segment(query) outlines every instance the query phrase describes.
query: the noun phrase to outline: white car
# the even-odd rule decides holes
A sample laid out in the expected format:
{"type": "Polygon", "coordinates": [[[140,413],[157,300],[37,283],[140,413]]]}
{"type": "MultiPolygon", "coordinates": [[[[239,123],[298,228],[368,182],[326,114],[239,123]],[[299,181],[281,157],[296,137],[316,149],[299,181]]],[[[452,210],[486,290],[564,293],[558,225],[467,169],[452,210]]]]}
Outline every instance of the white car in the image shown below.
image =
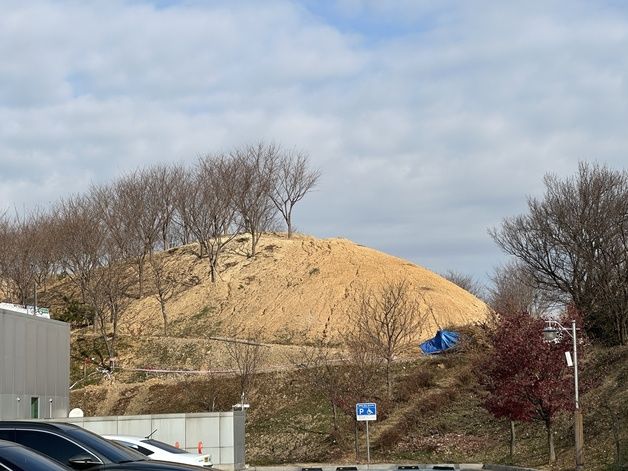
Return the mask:
{"type": "Polygon", "coordinates": [[[137,451],[151,459],[180,463],[208,468],[212,468],[211,456],[206,454],[194,454],[160,441],[154,439],[129,436],[102,435],[107,439],[137,451]]]}

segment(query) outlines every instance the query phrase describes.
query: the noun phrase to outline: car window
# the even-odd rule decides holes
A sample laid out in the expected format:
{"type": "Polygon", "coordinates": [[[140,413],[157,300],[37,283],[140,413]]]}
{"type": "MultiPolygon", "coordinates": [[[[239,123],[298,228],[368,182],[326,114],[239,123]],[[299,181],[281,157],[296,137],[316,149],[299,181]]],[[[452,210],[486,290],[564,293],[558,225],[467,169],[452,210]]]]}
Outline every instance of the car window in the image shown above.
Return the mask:
{"type": "Polygon", "coordinates": [[[12,429],[0,429],[0,440],[14,441],[14,430],[12,429]]]}
{"type": "Polygon", "coordinates": [[[82,428],[73,427],[64,431],[66,434],[78,442],[83,444],[91,450],[110,461],[116,463],[121,463],[135,461],[142,461],[147,460],[146,456],[136,451],[111,441],[107,440],[101,436],[82,428]]]}
{"type": "Polygon", "coordinates": [[[168,452],[175,454],[182,454],[189,453],[185,450],[181,449],[160,441],[152,439],[141,440],[143,441],[141,442],[146,443],[161,449],[168,452]]]}
{"type": "MultiPolygon", "coordinates": [[[[0,451],[0,463],[4,464],[6,469],[14,471],[67,471],[68,468],[60,465],[36,452],[17,446],[3,447],[0,451]]],[[[4,468],[0,464],[0,470],[4,468]]]]}
{"type": "Polygon", "coordinates": [[[64,464],[68,464],[70,459],[78,455],[90,454],[96,461],[101,462],[98,458],[81,447],[65,438],[55,434],[47,432],[35,430],[16,430],[16,442],[40,452],[64,464]]]}
{"type": "Polygon", "coordinates": [[[155,453],[153,451],[134,443],[129,442],[122,440],[115,439],[113,441],[126,447],[131,448],[131,449],[139,452],[146,456],[149,456],[155,453]]]}

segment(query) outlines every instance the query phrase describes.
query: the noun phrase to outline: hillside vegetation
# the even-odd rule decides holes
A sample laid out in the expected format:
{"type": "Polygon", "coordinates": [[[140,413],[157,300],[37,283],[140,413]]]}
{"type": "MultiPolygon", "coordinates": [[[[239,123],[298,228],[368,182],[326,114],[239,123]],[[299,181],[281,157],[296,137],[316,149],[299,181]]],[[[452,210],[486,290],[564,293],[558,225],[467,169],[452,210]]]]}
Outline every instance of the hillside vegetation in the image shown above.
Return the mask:
{"type": "MultiPolygon", "coordinates": [[[[415,462],[508,462],[508,422],[490,416],[482,406],[483,393],[473,374],[477,358],[485,350],[482,323],[486,321],[487,307],[478,299],[434,273],[413,264],[342,239],[319,240],[305,236],[264,235],[255,258],[245,256],[246,236],[237,239],[222,263],[218,282],[211,283],[206,261],[197,258],[194,245],[180,247],[161,254],[163,265],[178,280],[167,303],[169,328],[166,336],[151,270],[147,271],[143,297],[130,300],[120,318],[117,365],[111,377],[98,374],[94,364],[80,360],[90,348],[99,348],[99,335],[90,326],[73,330],[73,381],[78,381],[71,395],[72,407],[82,407],[88,415],[194,412],[230,409],[239,399],[240,387],[235,366],[227,351],[234,335],[260,332],[265,358],[248,398],[251,405],[247,430],[247,460],[254,464],[338,461],[365,461],[363,429],[359,428],[357,458],[355,447],[355,425],[348,406],[337,411],[337,419],[319,383],[319,369],[328,368],[347,378],[356,373],[350,364],[317,365],[308,363],[324,332],[334,337],[324,345],[337,359],[339,342],[364,289],[400,279],[407,280],[422,306],[429,311],[428,328],[416,338],[417,348],[395,363],[394,396],[387,397],[380,371],[372,377],[373,385],[363,392],[380,405],[379,421],[372,428],[373,458],[378,461],[415,462]],[[464,345],[454,353],[434,358],[420,357],[417,342],[440,327],[456,327],[464,333],[464,345]],[[174,370],[179,373],[154,373],[150,369],[174,370]]],[[[594,350],[581,370],[593,387],[584,397],[587,468],[604,469],[625,453],[626,387],[628,350],[621,348],[594,350]]],[[[518,443],[513,461],[530,466],[542,466],[546,460],[544,430],[537,424],[517,425],[518,443]]],[[[573,433],[570,414],[562,414],[555,429],[559,468],[569,469],[573,460],[573,433]]],[[[62,280],[49,288],[48,297],[62,311],[72,293],[62,280]]]]}
{"type": "MultiPolygon", "coordinates": [[[[505,420],[495,420],[482,406],[483,393],[475,379],[473,368],[481,346],[475,345],[440,357],[419,358],[397,365],[398,375],[394,399],[388,402],[382,391],[371,398],[379,405],[378,421],[371,424],[372,460],[382,462],[481,462],[508,463],[509,423],[505,420]]],[[[340,414],[338,430],[334,430],[332,409],[314,383],[315,371],[308,369],[291,370],[262,373],[250,398],[251,408],[247,418],[247,463],[256,464],[327,462],[355,462],[354,421],[348,414],[340,414]]],[[[72,405],[84,408],[89,415],[193,412],[212,410],[228,410],[238,397],[237,378],[207,374],[202,376],[166,375],[143,382],[92,385],[72,392],[72,405]]],[[[628,420],[628,348],[595,348],[582,368],[583,375],[595,385],[583,398],[585,434],[585,457],[587,469],[613,469],[618,456],[625,463],[628,458],[628,436],[625,425],[628,420]]],[[[542,424],[517,424],[517,441],[514,464],[546,468],[546,438],[542,424]]],[[[557,469],[573,469],[573,431],[571,414],[563,413],[556,423],[557,469]]],[[[357,462],[365,462],[364,428],[359,428],[357,462]]],[[[465,339],[483,336],[480,330],[463,328],[465,339]]]]}

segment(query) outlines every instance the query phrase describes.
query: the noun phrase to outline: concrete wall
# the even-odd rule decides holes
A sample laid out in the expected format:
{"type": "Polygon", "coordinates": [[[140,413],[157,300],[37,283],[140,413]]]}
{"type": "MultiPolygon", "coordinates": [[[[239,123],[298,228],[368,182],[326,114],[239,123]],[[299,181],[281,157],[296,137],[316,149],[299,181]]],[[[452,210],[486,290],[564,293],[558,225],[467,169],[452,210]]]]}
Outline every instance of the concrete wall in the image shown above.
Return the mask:
{"type": "Polygon", "coordinates": [[[4,309],[0,309],[0,419],[31,419],[31,400],[38,398],[37,414],[39,418],[67,417],[69,402],[70,336],[70,326],[66,323],[26,314],[12,312],[4,309]]]}
{"type": "Polygon", "coordinates": [[[243,469],[245,462],[245,413],[239,410],[231,412],[196,413],[190,414],[169,414],[130,416],[90,417],[66,419],[62,421],[73,423],[101,435],[126,435],[144,437],[156,430],[152,437],[156,439],[174,445],[177,441],[181,447],[196,454],[199,441],[203,444],[203,453],[210,454],[215,466],[227,469],[243,469]]]}

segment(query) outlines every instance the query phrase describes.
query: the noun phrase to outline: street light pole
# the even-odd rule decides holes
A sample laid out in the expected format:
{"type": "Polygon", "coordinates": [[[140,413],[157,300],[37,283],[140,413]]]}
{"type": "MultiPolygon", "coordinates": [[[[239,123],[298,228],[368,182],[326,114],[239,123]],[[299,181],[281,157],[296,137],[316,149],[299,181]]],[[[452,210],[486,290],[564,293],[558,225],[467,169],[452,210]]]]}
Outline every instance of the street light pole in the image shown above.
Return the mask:
{"type": "Polygon", "coordinates": [[[574,423],[575,442],[576,466],[576,471],[581,471],[583,468],[583,444],[584,440],[583,433],[583,422],[579,402],[578,366],[577,345],[576,321],[572,319],[572,332],[574,363],[574,380],[575,400],[574,423]]]}
{"type": "Polygon", "coordinates": [[[575,405],[574,416],[575,450],[576,471],[583,471],[583,443],[584,443],[582,415],[579,402],[578,366],[577,347],[577,334],[576,321],[572,319],[572,329],[564,328],[558,321],[551,320],[546,321],[548,326],[544,330],[544,335],[547,340],[551,341],[556,340],[558,331],[562,331],[571,336],[573,343],[573,353],[575,405]]]}

